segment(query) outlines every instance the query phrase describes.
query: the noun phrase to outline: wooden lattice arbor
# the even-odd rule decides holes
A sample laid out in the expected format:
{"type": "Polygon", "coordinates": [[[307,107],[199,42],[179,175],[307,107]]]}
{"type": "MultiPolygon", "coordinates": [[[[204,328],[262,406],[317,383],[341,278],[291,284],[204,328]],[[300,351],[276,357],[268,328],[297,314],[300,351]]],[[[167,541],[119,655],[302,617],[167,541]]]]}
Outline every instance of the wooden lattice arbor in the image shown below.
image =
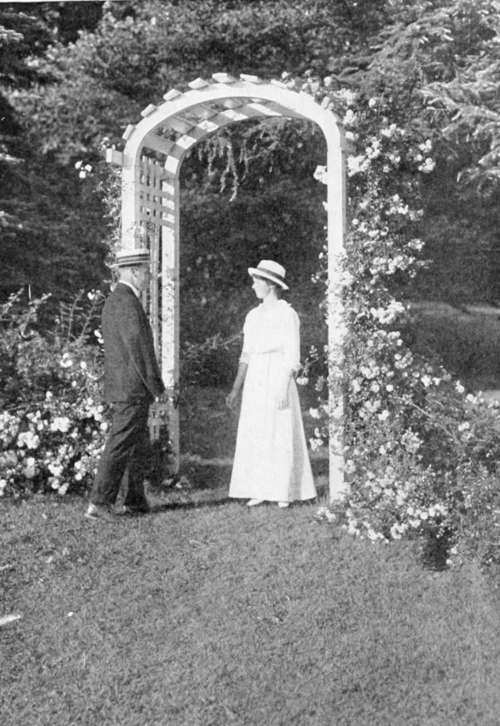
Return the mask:
{"type": "MultiPolygon", "coordinates": [[[[344,161],[345,145],[341,125],[333,112],[322,107],[308,94],[295,92],[278,81],[265,82],[255,76],[241,75],[236,79],[224,73],[216,73],[210,81],[198,79],[189,84],[190,90],[183,92],[172,90],[165,94],[162,105],[150,105],[142,111],[143,118],[136,126],[129,125],[124,134],[126,144],[123,153],[109,148],[106,160],[122,167],[121,245],[124,249],[147,245],[151,251],[152,285],[149,301],[149,311],[164,380],[170,395],[169,428],[175,456],[179,455],[179,421],[175,403],[179,368],[179,209],[180,203],[179,174],[184,155],[196,143],[226,126],[251,119],[280,117],[300,119],[315,122],[323,132],[327,147],[326,169],[327,201],[329,300],[329,329],[328,340],[332,380],[339,381],[338,372],[342,367],[343,314],[340,278],[345,220],[345,184],[344,161]]],[[[340,388],[330,387],[330,499],[341,496],[345,489],[343,469],[343,406],[340,388]]]]}

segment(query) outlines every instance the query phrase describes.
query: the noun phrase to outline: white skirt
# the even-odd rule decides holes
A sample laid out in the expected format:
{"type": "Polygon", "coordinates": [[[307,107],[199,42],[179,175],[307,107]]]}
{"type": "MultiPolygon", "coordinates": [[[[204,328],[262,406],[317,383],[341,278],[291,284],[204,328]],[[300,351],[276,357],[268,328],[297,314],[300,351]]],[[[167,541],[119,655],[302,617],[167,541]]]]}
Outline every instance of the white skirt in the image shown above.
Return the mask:
{"type": "Polygon", "coordinates": [[[243,391],[235,454],[229,493],[230,498],[253,498],[268,501],[294,501],[314,498],[316,494],[306,443],[297,388],[293,378],[289,385],[289,407],[280,411],[277,407],[278,388],[283,375],[282,353],[276,352],[250,355],[243,391]]]}

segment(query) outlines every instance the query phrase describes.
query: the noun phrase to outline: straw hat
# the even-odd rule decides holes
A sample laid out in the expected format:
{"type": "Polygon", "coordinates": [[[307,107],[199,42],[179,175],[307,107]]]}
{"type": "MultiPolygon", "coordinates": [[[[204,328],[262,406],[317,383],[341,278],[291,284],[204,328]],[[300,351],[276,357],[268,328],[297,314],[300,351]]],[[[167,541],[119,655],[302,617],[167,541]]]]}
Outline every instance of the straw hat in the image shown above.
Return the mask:
{"type": "Polygon", "coordinates": [[[284,291],[289,289],[285,282],[285,278],[286,272],[284,267],[278,263],[270,260],[261,260],[256,268],[251,267],[247,269],[251,276],[255,276],[266,279],[280,286],[284,291]]]}
{"type": "Polygon", "coordinates": [[[116,260],[115,267],[122,267],[135,266],[143,264],[148,264],[150,261],[150,251],[146,248],[130,248],[119,250],[116,254],[116,260]]]}

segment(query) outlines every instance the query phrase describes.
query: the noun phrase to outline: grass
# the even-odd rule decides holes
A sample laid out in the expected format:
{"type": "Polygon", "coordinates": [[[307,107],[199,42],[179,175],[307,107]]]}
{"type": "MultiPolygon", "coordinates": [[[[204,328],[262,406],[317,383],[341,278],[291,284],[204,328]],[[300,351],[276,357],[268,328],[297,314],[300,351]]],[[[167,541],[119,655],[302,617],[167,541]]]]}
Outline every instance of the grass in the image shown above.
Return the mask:
{"type": "MultiPolygon", "coordinates": [[[[415,544],[375,545],[350,538],[335,526],[314,521],[315,504],[296,505],[284,511],[272,505],[250,509],[226,498],[236,421],[224,410],[222,393],[215,389],[192,390],[184,399],[182,413],[183,472],[191,482],[180,489],[151,493],[157,508],[148,516],[99,526],[82,518],[85,503],[77,498],[36,497],[25,503],[2,502],[0,546],[0,616],[17,613],[23,617],[0,628],[0,723],[4,726],[378,726],[499,725],[500,618],[495,592],[473,565],[459,571],[437,572],[424,568],[415,544]]],[[[315,458],[313,464],[321,490],[327,461],[315,458]]],[[[315,424],[305,416],[306,427],[315,424]]]]}
{"type": "Polygon", "coordinates": [[[0,722],[5,726],[114,724],[124,726],[319,725],[424,725],[499,724],[500,696],[496,683],[500,665],[500,619],[489,587],[474,566],[455,572],[438,573],[423,569],[411,544],[375,545],[350,539],[334,526],[314,522],[314,505],[300,505],[285,511],[269,506],[249,510],[234,501],[169,507],[167,501],[149,516],[98,526],[82,519],[83,501],[35,499],[25,505],[4,504],[0,566],[11,565],[0,571],[3,593],[1,614],[20,612],[22,619],[0,629],[0,648],[2,653],[0,722]]]}

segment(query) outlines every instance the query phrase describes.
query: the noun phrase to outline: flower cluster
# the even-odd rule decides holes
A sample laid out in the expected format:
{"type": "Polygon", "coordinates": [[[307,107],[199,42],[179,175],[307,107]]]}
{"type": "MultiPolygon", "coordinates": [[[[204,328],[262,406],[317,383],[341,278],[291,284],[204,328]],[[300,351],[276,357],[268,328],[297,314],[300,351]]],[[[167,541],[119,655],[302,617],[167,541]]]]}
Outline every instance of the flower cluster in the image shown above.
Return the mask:
{"type": "Polygon", "coordinates": [[[75,168],[78,172],[79,179],[86,179],[91,173],[92,175],[93,167],[89,164],[85,164],[80,160],[75,163],[75,168]]]}
{"type": "Polygon", "coordinates": [[[14,413],[5,411],[0,414],[0,496],[11,494],[15,497],[28,492],[52,490],[62,495],[70,488],[74,491],[86,486],[94,475],[97,458],[100,454],[107,425],[103,418],[103,406],[88,398],[78,401],[76,406],[53,396],[48,392],[46,398],[33,410],[24,406],[14,413]]]}
{"type": "MultiPolygon", "coordinates": [[[[343,398],[340,426],[332,448],[342,445],[349,491],[342,504],[342,519],[337,510],[335,521],[343,521],[349,534],[387,541],[416,534],[453,543],[449,561],[479,550],[478,520],[486,530],[484,514],[498,509],[500,518],[500,497],[491,483],[500,452],[496,411],[478,397],[467,396],[463,386],[442,369],[416,355],[406,344],[407,304],[401,299],[410,281],[428,264],[422,257],[424,243],[418,236],[420,186],[421,176],[433,172],[432,142],[409,124],[401,127],[384,116],[382,99],[364,97],[351,91],[335,90],[333,79],[313,83],[310,77],[301,86],[342,120],[351,148],[347,161],[349,220],[343,276],[345,328],[342,368],[337,367],[331,351],[329,386],[319,386],[319,405],[310,412],[317,423],[311,445],[313,450],[326,443],[332,432],[332,413],[325,401],[329,391],[334,401],[343,398]],[[482,488],[474,482],[491,482],[482,488]]],[[[325,250],[316,280],[326,282],[325,250]]],[[[324,183],[327,172],[319,166],[314,177],[324,183]]],[[[487,551],[491,561],[491,547],[487,551]]]]}
{"type": "Polygon", "coordinates": [[[53,328],[41,329],[38,320],[38,310],[45,300],[23,301],[21,294],[13,295],[0,309],[1,336],[0,341],[0,375],[7,382],[0,395],[0,496],[21,496],[34,491],[54,491],[60,494],[85,488],[93,476],[96,462],[102,447],[107,425],[100,390],[102,348],[98,342],[94,325],[96,309],[103,297],[94,291],[86,298],[81,314],[77,313],[83,294],[70,307],[67,315],[63,308],[53,323],[53,328]]]}

